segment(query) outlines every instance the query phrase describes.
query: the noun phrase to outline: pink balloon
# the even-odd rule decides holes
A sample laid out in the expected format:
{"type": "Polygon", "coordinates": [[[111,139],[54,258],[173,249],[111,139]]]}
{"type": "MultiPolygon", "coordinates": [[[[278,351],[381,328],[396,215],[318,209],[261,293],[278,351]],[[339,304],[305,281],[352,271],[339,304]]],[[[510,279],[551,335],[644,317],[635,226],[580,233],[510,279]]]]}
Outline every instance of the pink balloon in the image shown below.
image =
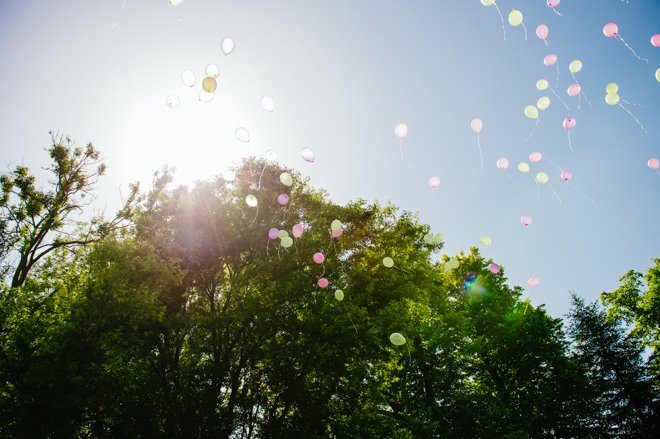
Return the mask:
{"type": "Polygon", "coordinates": [[[497,166],[500,170],[504,170],[508,168],[509,163],[507,158],[502,157],[497,160],[497,166]]]}
{"type": "Polygon", "coordinates": [[[571,85],[570,85],[567,90],[567,94],[572,97],[578,96],[579,95],[581,91],[581,87],[579,84],[575,83],[571,85]]]}
{"type": "Polygon", "coordinates": [[[547,6],[554,9],[556,7],[560,4],[560,0],[547,0],[547,6]]]}
{"type": "Polygon", "coordinates": [[[313,261],[317,264],[321,264],[324,262],[325,258],[324,254],[320,252],[318,252],[313,255],[313,261]]]}
{"type": "Polygon", "coordinates": [[[572,174],[570,171],[566,170],[563,170],[561,174],[561,179],[566,182],[570,181],[572,178],[572,174]]]}
{"type": "Polygon", "coordinates": [[[329,283],[329,281],[325,278],[320,278],[317,282],[317,284],[319,287],[324,289],[324,288],[328,287],[329,283]]]}
{"type": "Polygon", "coordinates": [[[280,194],[277,199],[278,203],[283,206],[287,204],[289,201],[289,196],[286,194],[280,194]]]}
{"type": "Polygon", "coordinates": [[[536,34],[538,38],[542,40],[546,40],[547,39],[549,34],[549,30],[548,26],[544,24],[541,24],[537,26],[536,30],[536,34]]]}
{"type": "Polygon", "coordinates": [[[304,229],[304,227],[301,223],[297,224],[292,228],[292,233],[294,237],[294,238],[298,238],[302,236],[304,229]]]}
{"type": "Polygon", "coordinates": [[[531,162],[536,163],[542,160],[542,154],[539,152],[532,152],[529,156],[530,163],[531,162]]]}
{"type": "Polygon", "coordinates": [[[434,189],[438,187],[440,183],[440,178],[436,176],[432,176],[431,178],[430,176],[428,183],[432,189],[434,189]]]}
{"type": "Polygon", "coordinates": [[[546,67],[549,67],[555,65],[558,59],[557,55],[553,54],[549,54],[544,58],[543,62],[546,67]]]}
{"type": "Polygon", "coordinates": [[[618,30],[619,32],[618,26],[614,23],[609,23],[604,26],[603,31],[604,35],[609,38],[612,38],[618,35],[618,30]]]}
{"type": "Polygon", "coordinates": [[[660,160],[657,159],[659,158],[650,158],[647,163],[648,167],[653,170],[658,170],[660,167],[660,160]]]}
{"type": "Polygon", "coordinates": [[[279,230],[276,228],[271,228],[268,232],[268,236],[270,240],[274,240],[278,238],[279,234],[279,230]]]}
{"type": "Polygon", "coordinates": [[[528,215],[522,215],[520,220],[523,226],[527,227],[532,224],[532,218],[528,215]]]}
{"type": "Polygon", "coordinates": [[[483,127],[483,122],[481,119],[477,118],[476,118],[472,120],[470,125],[471,125],[472,130],[477,134],[481,132],[483,127]]]}
{"type": "Polygon", "coordinates": [[[489,266],[490,273],[497,274],[500,272],[500,267],[499,265],[495,263],[491,263],[489,266]]]}
{"type": "Polygon", "coordinates": [[[651,38],[651,44],[655,47],[660,47],[660,34],[654,34],[651,38]]]}
{"type": "Polygon", "coordinates": [[[333,238],[337,238],[343,235],[343,229],[339,229],[337,230],[331,231],[331,237],[333,238]]]}
{"type": "Polygon", "coordinates": [[[540,282],[539,278],[535,277],[530,277],[528,281],[528,285],[533,287],[538,286],[540,282]]]}
{"type": "Polygon", "coordinates": [[[565,118],[563,122],[563,126],[565,130],[569,131],[575,128],[576,126],[576,120],[575,118],[567,117],[569,118],[565,118]]]}

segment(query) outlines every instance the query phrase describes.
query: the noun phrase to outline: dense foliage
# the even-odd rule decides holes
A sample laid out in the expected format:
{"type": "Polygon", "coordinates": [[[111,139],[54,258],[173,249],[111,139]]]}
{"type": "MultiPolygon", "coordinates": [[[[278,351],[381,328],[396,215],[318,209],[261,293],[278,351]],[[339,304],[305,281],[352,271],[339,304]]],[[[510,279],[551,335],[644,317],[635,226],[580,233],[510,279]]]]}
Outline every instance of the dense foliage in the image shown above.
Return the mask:
{"type": "Polygon", "coordinates": [[[567,326],[521,297],[521,288],[507,286],[504,270],[494,275],[476,249],[457,256],[458,267],[452,269],[447,256],[439,256],[443,244],[425,239],[430,230],[410,214],[392,207],[358,201],[342,206],[331,203],[326,193],[312,189],[296,173],[291,188],[280,183],[281,168],[273,163],[248,158],[236,170],[235,182],[221,178],[197,183],[194,188],[172,187],[168,169],[156,175],[152,189],[140,197],[136,186],[116,219],[73,225],[65,219],[85,206],[79,202],[102,172],[95,148],[78,149],[67,139],[55,139],[49,151],[53,160],[53,190],[38,190],[27,167],[1,177],[0,260],[4,269],[0,303],[0,437],[221,437],[244,438],[387,437],[391,438],[456,437],[658,437],[658,374],[645,362],[644,347],[652,350],[651,363],[658,347],[658,260],[647,276],[647,293],[639,273],[627,273],[619,290],[602,296],[607,310],[575,298],[567,326]],[[266,236],[271,226],[290,231],[299,222],[306,232],[288,249],[266,236]],[[342,237],[330,237],[330,223],[337,218],[345,225],[342,237]],[[389,334],[400,332],[408,339],[403,347],[390,344],[389,334]],[[327,256],[323,265],[312,262],[312,254],[321,251],[327,256]],[[275,201],[281,192],[291,196],[286,208],[275,201]],[[257,196],[258,207],[245,204],[248,193],[257,196]],[[321,275],[331,282],[326,290],[316,285],[321,275]],[[387,269],[381,261],[386,255],[396,262],[387,269]],[[333,296],[336,289],[344,290],[343,302],[333,296]]]}

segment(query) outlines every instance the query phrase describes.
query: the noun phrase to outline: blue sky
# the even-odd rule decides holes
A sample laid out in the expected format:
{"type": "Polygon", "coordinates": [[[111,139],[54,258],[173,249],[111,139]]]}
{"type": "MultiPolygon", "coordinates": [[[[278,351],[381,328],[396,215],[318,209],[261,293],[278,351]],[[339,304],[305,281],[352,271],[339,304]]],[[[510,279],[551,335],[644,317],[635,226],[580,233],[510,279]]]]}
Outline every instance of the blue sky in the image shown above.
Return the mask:
{"type": "Polygon", "coordinates": [[[542,0],[499,0],[504,16],[513,8],[523,11],[530,40],[524,41],[522,29],[506,25],[507,41],[503,41],[498,13],[475,0],[429,1],[294,1],[280,2],[188,0],[174,8],[166,0],[64,1],[4,1],[0,3],[0,162],[5,168],[21,162],[37,169],[45,164],[49,129],[68,134],[81,143],[91,141],[101,148],[110,170],[100,186],[98,209],[114,210],[131,180],[148,183],[154,171],[167,164],[177,167],[177,181],[185,183],[214,176],[244,155],[262,155],[270,147],[278,152],[280,161],[310,177],[313,185],[327,189],[338,203],[357,198],[390,200],[405,209],[419,212],[420,219],[445,235],[448,254],[479,244],[480,236],[491,236],[493,245],[482,252],[504,266],[511,283],[526,286],[526,294],[558,317],[566,311],[571,289],[590,300],[618,285],[618,278],[629,269],[645,270],[660,253],[660,175],[646,166],[647,159],[660,156],[660,85],[653,76],[660,63],[660,50],[648,42],[653,34],[660,33],[660,2],[653,0],[564,0],[555,15],[542,0]],[[534,124],[523,116],[523,108],[545,95],[534,87],[542,77],[554,84],[557,71],[543,66],[543,59],[549,52],[559,55],[559,92],[572,109],[567,113],[554,96],[531,141],[524,141],[534,124]],[[196,90],[186,89],[180,82],[181,71],[192,68],[200,77],[207,63],[220,65],[219,88],[213,103],[198,103],[196,90]],[[618,82],[621,97],[644,107],[630,107],[649,131],[646,135],[622,109],[604,104],[606,83],[618,82]],[[576,76],[593,105],[577,109],[576,100],[565,95],[569,82],[568,62],[581,58],[585,68],[576,76]],[[543,159],[525,176],[514,168],[536,150],[573,174],[571,183],[561,182],[556,167],[543,159]],[[650,62],[640,62],[619,41],[603,37],[603,24],[616,21],[622,37],[650,62]],[[475,135],[468,125],[474,116],[484,120],[481,138],[486,166],[482,170],[475,135]],[[403,120],[410,129],[403,143],[407,166],[402,162],[392,128],[403,120]],[[566,115],[577,118],[571,153],[561,122],[566,115]],[[562,205],[545,185],[537,189],[532,176],[539,171],[546,171],[562,205]],[[549,48],[536,38],[533,31],[540,22],[550,26],[549,48]],[[218,42],[227,35],[236,41],[236,51],[225,58],[218,42]],[[261,95],[272,95],[277,109],[269,114],[258,105],[261,95]],[[250,130],[251,143],[239,143],[232,134],[239,125],[250,130]],[[313,148],[317,161],[312,165],[299,158],[302,147],[313,148]],[[172,110],[163,103],[169,94],[179,94],[182,105],[172,110]],[[426,182],[432,174],[443,181],[434,196],[426,182]],[[510,160],[508,174],[495,168],[496,159],[503,156],[510,160]],[[525,230],[518,219],[527,212],[535,222],[525,230]],[[532,289],[525,284],[530,276],[540,277],[540,285],[532,289]]]}

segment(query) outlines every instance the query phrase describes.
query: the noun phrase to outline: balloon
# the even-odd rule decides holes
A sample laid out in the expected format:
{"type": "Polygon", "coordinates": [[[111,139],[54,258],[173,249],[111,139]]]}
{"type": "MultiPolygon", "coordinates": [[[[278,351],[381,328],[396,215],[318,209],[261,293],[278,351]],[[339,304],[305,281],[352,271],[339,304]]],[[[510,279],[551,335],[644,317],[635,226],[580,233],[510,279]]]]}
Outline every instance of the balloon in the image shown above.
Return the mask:
{"type": "Polygon", "coordinates": [[[660,34],[654,34],[651,38],[651,44],[655,47],[660,47],[660,34]]]}
{"type": "Polygon", "coordinates": [[[270,149],[265,152],[265,156],[267,160],[271,161],[275,161],[277,158],[277,153],[275,150],[271,149],[270,149]]]}
{"type": "Polygon", "coordinates": [[[406,339],[405,338],[402,334],[398,333],[392,333],[389,338],[391,343],[396,346],[400,346],[405,344],[406,343],[406,339]]]}
{"type": "Polygon", "coordinates": [[[280,245],[284,248],[288,248],[292,246],[293,244],[293,240],[291,237],[287,236],[283,238],[282,238],[280,242],[280,245]]]}
{"type": "Polygon", "coordinates": [[[278,238],[281,239],[283,239],[289,236],[287,231],[285,230],[279,230],[278,234],[278,238]]]}
{"type": "Polygon", "coordinates": [[[660,68],[658,68],[655,73],[655,77],[657,82],[660,82],[660,68]]]}
{"type": "Polygon", "coordinates": [[[557,55],[553,54],[549,54],[551,55],[547,55],[544,59],[543,62],[546,67],[549,67],[555,65],[558,59],[557,55]]]}
{"type": "Polygon", "coordinates": [[[470,125],[472,130],[477,134],[481,132],[483,127],[483,123],[481,119],[477,118],[475,118],[471,121],[470,125]]]}
{"type": "Polygon", "coordinates": [[[525,116],[530,119],[538,119],[539,115],[538,110],[535,106],[531,105],[526,107],[525,106],[524,112],[525,116]]]}
{"type": "Polygon", "coordinates": [[[433,233],[429,233],[425,235],[423,239],[425,243],[430,245],[434,243],[434,237],[433,233]]]}
{"type": "Polygon", "coordinates": [[[314,163],[314,155],[313,151],[310,148],[307,147],[303,148],[301,152],[302,158],[306,161],[310,163],[314,163]]]}
{"type": "Polygon", "coordinates": [[[338,229],[340,230],[335,230],[331,231],[331,237],[333,238],[337,238],[343,235],[343,229],[338,229]]]}
{"type": "Polygon", "coordinates": [[[486,236],[484,236],[480,238],[480,240],[481,244],[488,247],[492,245],[492,241],[490,237],[486,236]]]}
{"type": "Polygon", "coordinates": [[[618,34],[618,26],[614,23],[609,23],[604,26],[603,31],[604,35],[609,38],[613,38],[614,37],[618,34]]]}
{"type": "Polygon", "coordinates": [[[281,183],[286,186],[290,187],[293,183],[293,178],[291,174],[287,172],[282,172],[284,173],[281,173],[279,178],[281,183]]]}
{"type": "Polygon", "coordinates": [[[500,267],[499,265],[495,263],[491,263],[489,266],[490,273],[497,274],[500,272],[500,267]]]}
{"type": "Polygon", "coordinates": [[[549,87],[549,83],[548,81],[544,79],[539,79],[536,84],[536,88],[540,91],[544,91],[545,90],[549,87]]]}
{"type": "Polygon", "coordinates": [[[495,0],[481,0],[482,5],[487,6],[492,6],[495,2],[495,0]]]}
{"type": "Polygon", "coordinates": [[[521,173],[525,173],[529,172],[530,168],[528,164],[524,162],[520,162],[518,165],[518,169],[521,173]]]}
{"type": "Polygon", "coordinates": [[[657,159],[659,158],[650,158],[647,162],[648,167],[653,170],[658,170],[660,167],[660,161],[657,159]]]}
{"type": "Polygon", "coordinates": [[[454,269],[458,268],[459,264],[460,264],[457,258],[453,257],[455,258],[451,258],[447,263],[447,267],[450,269],[454,269]]]}
{"type": "Polygon", "coordinates": [[[440,178],[436,176],[432,176],[431,178],[430,176],[428,183],[432,189],[434,189],[438,187],[440,183],[440,178]]]}
{"type": "Polygon", "coordinates": [[[170,95],[166,97],[166,105],[171,108],[175,108],[179,106],[180,104],[180,99],[178,95],[170,95]]]}
{"type": "Polygon", "coordinates": [[[221,177],[225,180],[229,182],[231,182],[235,180],[236,179],[236,175],[234,171],[228,170],[226,170],[221,173],[221,177]]]}
{"type": "Polygon", "coordinates": [[[436,244],[441,244],[444,238],[444,235],[441,233],[435,233],[433,237],[433,243],[436,244]]]}
{"type": "Polygon", "coordinates": [[[547,173],[543,172],[539,172],[536,176],[536,181],[542,184],[544,184],[548,183],[549,179],[549,177],[547,173]]]}
{"type": "Polygon", "coordinates": [[[279,230],[276,228],[271,228],[268,232],[268,237],[270,240],[274,240],[278,238],[279,236],[279,230]]]}
{"type": "Polygon", "coordinates": [[[572,178],[572,174],[570,171],[566,170],[563,170],[561,174],[561,179],[566,182],[570,181],[572,178]]]}
{"type": "Polygon", "coordinates": [[[554,9],[556,7],[560,4],[560,0],[547,0],[547,6],[554,9]]]}
{"type": "Polygon", "coordinates": [[[258,202],[257,198],[253,195],[249,194],[251,195],[247,195],[245,199],[246,204],[250,207],[256,207],[258,203],[258,202]]]}
{"type": "Polygon", "coordinates": [[[563,122],[563,126],[565,130],[569,131],[575,128],[576,126],[576,120],[577,119],[568,117],[569,118],[565,118],[563,122]]]}
{"type": "Polygon", "coordinates": [[[182,72],[181,79],[183,84],[188,87],[192,87],[195,85],[196,81],[196,76],[194,72],[190,70],[185,70],[187,71],[182,72]]]}
{"type": "Polygon", "coordinates": [[[522,215],[520,219],[521,222],[523,226],[527,227],[532,224],[532,218],[528,215],[522,215]]]}
{"type": "Polygon", "coordinates": [[[404,123],[399,123],[395,126],[394,130],[395,136],[400,139],[402,139],[406,137],[408,130],[408,126],[404,123]]]}
{"type": "Polygon", "coordinates": [[[511,26],[518,26],[522,24],[523,20],[523,15],[520,11],[513,9],[510,13],[508,19],[511,26]]]}
{"type": "Polygon", "coordinates": [[[317,264],[321,264],[324,262],[325,258],[324,254],[320,252],[318,252],[313,255],[313,261],[317,264]]]}
{"type": "Polygon", "coordinates": [[[619,87],[617,83],[611,82],[613,83],[608,83],[606,86],[606,93],[609,94],[617,94],[619,90],[619,87]]]}
{"type": "Polygon", "coordinates": [[[168,0],[168,3],[173,6],[178,6],[182,4],[185,0],[168,0]]]}
{"type": "Polygon", "coordinates": [[[278,204],[282,205],[282,206],[286,205],[289,201],[289,196],[286,194],[280,194],[277,199],[278,204]]]}
{"type": "Polygon", "coordinates": [[[341,301],[344,299],[344,292],[341,290],[336,290],[334,295],[336,300],[341,301]]]}
{"type": "Polygon", "coordinates": [[[250,137],[249,133],[246,129],[242,127],[238,127],[235,131],[235,135],[236,139],[242,142],[248,142],[250,141],[250,137]]]}
{"type": "Polygon", "coordinates": [[[542,110],[546,110],[550,105],[550,98],[546,96],[542,96],[537,102],[537,105],[538,109],[542,110]]]}
{"type": "Polygon", "coordinates": [[[202,89],[208,93],[213,93],[216,91],[217,87],[217,80],[212,77],[208,76],[203,79],[202,84],[202,89]]]}
{"type": "Polygon", "coordinates": [[[292,233],[295,239],[296,238],[300,238],[302,235],[304,231],[304,227],[301,223],[294,225],[292,229],[292,233]]]}
{"type": "Polygon", "coordinates": [[[536,30],[536,34],[538,38],[542,40],[546,40],[547,39],[549,34],[549,30],[548,26],[544,24],[541,24],[537,26],[536,30]]]}
{"type": "Polygon", "coordinates": [[[219,76],[219,67],[215,64],[208,64],[205,69],[205,73],[207,77],[216,78],[219,76]]]}
{"type": "Polygon", "coordinates": [[[269,112],[273,112],[274,110],[274,103],[273,99],[269,96],[263,96],[261,99],[261,105],[263,109],[269,112]]]}
{"type": "Polygon", "coordinates": [[[212,101],[214,99],[215,95],[214,93],[210,93],[206,91],[202,90],[199,94],[199,101],[204,103],[208,103],[212,101]]]}
{"type": "Polygon", "coordinates": [[[507,158],[502,158],[499,158],[496,163],[498,168],[501,170],[504,170],[508,168],[509,163],[507,158]]]}
{"type": "Polygon", "coordinates": [[[340,230],[342,228],[342,224],[340,220],[339,220],[336,219],[331,222],[331,230],[334,231],[340,230]]]}
{"type": "Polygon", "coordinates": [[[530,277],[528,281],[529,286],[534,287],[539,285],[540,281],[537,277],[530,277]]]}
{"type": "Polygon", "coordinates": [[[608,94],[605,96],[605,100],[608,105],[616,105],[618,104],[620,100],[620,96],[617,94],[608,94]]]}
{"type": "Polygon", "coordinates": [[[581,90],[581,86],[577,83],[573,83],[575,84],[570,85],[567,90],[567,94],[572,97],[578,96],[579,95],[581,90]]]}
{"type": "Polygon", "coordinates": [[[542,158],[542,154],[539,152],[532,152],[529,156],[529,158],[530,162],[535,163],[539,162],[542,158]]]}
{"type": "Polygon", "coordinates": [[[235,46],[234,42],[232,38],[227,37],[221,40],[221,49],[225,56],[226,56],[233,52],[235,46]]]}
{"type": "Polygon", "coordinates": [[[384,257],[382,261],[383,265],[387,268],[390,268],[394,266],[394,262],[392,258],[388,257],[384,257]]]}
{"type": "Polygon", "coordinates": [[[319,280],[318,278],[317,284],[320,288],[324,289],[329,285],[329,281],[325,278],[320,278],[319,280]]]}
{"type": "Polygon", "coordinates": [[[581,61],[579,60],[573,60],[569,65],[569,71],[572,73],[577,73],[581,71],[583,66],[581,61]]]}

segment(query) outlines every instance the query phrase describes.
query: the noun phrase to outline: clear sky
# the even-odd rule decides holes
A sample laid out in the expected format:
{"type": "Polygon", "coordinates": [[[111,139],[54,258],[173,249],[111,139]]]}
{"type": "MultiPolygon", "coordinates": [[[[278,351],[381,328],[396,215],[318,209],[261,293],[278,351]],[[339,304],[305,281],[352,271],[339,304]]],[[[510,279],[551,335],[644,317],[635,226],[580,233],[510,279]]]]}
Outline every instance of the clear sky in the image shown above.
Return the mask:
{"type": "Polygon", "coordinates": [[[660,32],[659,0],[563,0],[555,13],[541,0],[499,0],[505,19],[512,7],[522,11],[530,39],[525,42],[522,28],[506,25],[507,41],[503,40],[499,17],[494,7],[483,7],[479,0],[414,1],[236,1],[188,0],[174,8],[165,0],[88,1],[78,0],[0,0],[0,164],[7,168],[21,162],[35,169],[45,165],[49,129],[68,134],[81,143],[93,141],[102,151],[110,170],[100,185],[99,208],[115,209],[130,180],[148,183],[153,173],[167,163],[177,168],[177,182],[186,183],[214,176],[245,155],[262,155],[270,147],[278,152],[280,161],[310,177],[313,185],[327,189],[337,203],[357,198],[390,200],[403,208],[419,212],[420,219],[445,235],[448,254],[476,245],[485,234],[494,242],[482,252],[504,266],[511,283],[522,285],[535,304],[545,303],[552,314],[560,317],[567,309],[571,289],[590,300],[618,285],[618,278],[629,269],[645,270],[660,253],[660,175],[646,166],[647,159],[660,156],[660,85],[653,76],[660,63],[660,49],[649,44],[652,35],[660,32]],[[192,68],[200,78],[207,63],[220,65],[219,88],[211,104],[198,102],[199,85],[189,90],[180,81],[181,72],[192,68]],[[644,107],[630,107],[649,131],[646,135],[622,109],[604,103],[606,83],[618,82],[621,97],[644,107]],[[552,94],[535,89],[538,78],[555,83],[556,69],[543,66],[544,56],[557,53],[560,71],[558,91],[571,108],[568,113],[552,94]],[[577,98],[568,97],[565,90],[571,83],[567,64],[580,58],[585,68],[576,75],[592,104],[577,109],[577,98]],[[552,102],[530,142],[524,141],[535,123],[523,116],[523,108],[547,93],[552,102]],[[621,42],[602,35],[604,23],[618,22],[621,36],[650,63],[638,61],[621,42]],[[546,157],[528,174],[520,174],[515,166],[535,150],[546,157]],[[468,124],[476,116],[485,121],[481,135],[485,164],[482,170],[475,135],[468,124]],[[402,162],[393,128],[400,121],[410,128],[403,145],[407,166],[402,162]],[[571,153],[562,121],[567,115],[577,119],[571,153]],[[561,204],[546,185],[537,188],[532,175],[546,170],[561,204]],[[227,35],[235,39],[236,50],[226,58],[220,51],[220,40],[227,35]],[[541,22],[550,26],[549,47],[535,37],[534,30],[541,22]],[[233,135],[239,125],[250,130],[251,143],[239,143],[233,135]],[[261,95],[272,95],[276,111],[268,114],[259,105],[261,95]],[[317,161],[312,165],[299,158],[302,147],[313,148],[317,161]],[[558,169],[545,158],[574,174],[571,183],[561,182],[558,169]],[[181,96],[181,105],[173,110],[164,104],[169,94],[181,96]],[[434,196],[426,181],[435,174],[443,181],[434,196]],[[507,173],[496,169],[495,161],[506,156],[511,164],[507,173]],[[526,230],[520,223],[521,214],[530,214],[535,222],[526,230]],[[541,283],[533,289],[525,282],[536,275],[541,283]]]}

